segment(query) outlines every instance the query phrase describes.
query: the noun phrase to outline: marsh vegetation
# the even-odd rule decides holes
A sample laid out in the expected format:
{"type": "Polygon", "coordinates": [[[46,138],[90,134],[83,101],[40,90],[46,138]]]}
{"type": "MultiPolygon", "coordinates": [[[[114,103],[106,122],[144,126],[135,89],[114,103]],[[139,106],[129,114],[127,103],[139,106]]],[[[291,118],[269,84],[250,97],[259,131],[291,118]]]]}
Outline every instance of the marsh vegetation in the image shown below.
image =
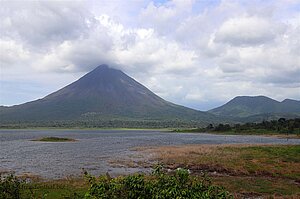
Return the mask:
{"type": "Polygon", "coordinates": [[[32,140],[33,141],[48,142],[73,142],[77,140],[70,138],[54,137],[45,137],[41,138],[32,140]]]}

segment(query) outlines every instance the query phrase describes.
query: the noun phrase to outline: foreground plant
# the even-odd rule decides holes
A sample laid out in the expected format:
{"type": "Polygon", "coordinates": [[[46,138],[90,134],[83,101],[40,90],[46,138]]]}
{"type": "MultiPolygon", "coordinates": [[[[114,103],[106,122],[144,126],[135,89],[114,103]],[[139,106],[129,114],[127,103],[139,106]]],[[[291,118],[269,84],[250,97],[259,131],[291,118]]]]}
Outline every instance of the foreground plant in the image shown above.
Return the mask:
{"type": "Polygon", "coordinates": [[[112,178],[108,175],[97,178],[85,173],[86,177],[90,183],[90,187],[88,191],[85,195],[86,199],[152,199],[189,199],[193,198],[197,199],[220,198],[232,198],[232,196],[222,187],[212,185],[211,181],[205,177],[201,179],[190,176],[189,171],[185,169],[177,169],[175,173],[169,174],[163,171],[162,167],[158,164],[150,176],[146,176],[142,174],[138,174],[122,177],[112,178]]]}
{"type": "Polygon", "coordinates": [[[16,177],[12,174],[9,175],[5,176],[1,176],[0,174],[0,199],[17,199],[21,198],[20,193],[22,181],[16,177]]]}

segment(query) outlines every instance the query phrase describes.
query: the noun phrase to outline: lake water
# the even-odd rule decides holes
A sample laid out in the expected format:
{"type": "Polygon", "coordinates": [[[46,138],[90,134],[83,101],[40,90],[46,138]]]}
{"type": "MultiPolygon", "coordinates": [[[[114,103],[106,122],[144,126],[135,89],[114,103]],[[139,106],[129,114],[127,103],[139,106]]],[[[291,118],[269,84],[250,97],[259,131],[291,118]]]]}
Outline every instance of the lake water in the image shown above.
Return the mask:
{"type": "Polygon", "coordinates": [[[135,147],[148,146],[177,145],[190,144],[236,144],[241,143],[288,144],[300,144],[300,139],[283,139],[271,137],[253,136],[220,135],[189,133],[177,133],[153,131],[108,130],[0,130],[0,172],[13,171],[18,174],[27,173],[31,173],[36,174],[44,178],[60,178],[72,175],[80,175],[82,167],[91,173],[95,175],[103,174],[107,172],[114,173],[127,173],[144,170],[141,168],[113,168],[108,162],[113,159],[121,159],[130,155],[135,152],[130,149],[135,147]],[[67,142],[55,143],[30,141],[41,137],[52,136],[74,138],[78,142],[67,142]]]}

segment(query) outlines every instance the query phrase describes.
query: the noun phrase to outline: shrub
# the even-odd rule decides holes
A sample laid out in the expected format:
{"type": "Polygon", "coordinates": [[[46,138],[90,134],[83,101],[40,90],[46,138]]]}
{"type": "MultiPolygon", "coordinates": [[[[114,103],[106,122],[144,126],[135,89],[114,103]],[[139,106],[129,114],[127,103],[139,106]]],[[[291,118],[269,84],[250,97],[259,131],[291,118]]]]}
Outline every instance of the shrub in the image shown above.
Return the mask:
{"type": "Polygon", "coordinates": [[[21,186],[22,182],[16,177],[12,174],[4,176],[2,176],[0,174],[0,199],[19,199],[21,198],[20,194],[21,186]]]}
{"type": "Polygon", "coordinates": [[[85,196],[86,199],[110,198],[111,199],[193,199],[202,198],[200,199],[221,198],[232,198],[232,196],[222,187],[212,185],[211,181],[207,177],[201,178],[191,177],[187,169],[177,169],[175,173],[169,174],[163,171],[161,166],[157,166],[151,176],[146,176],[142,174],[129,175],[124,177],[110,178],[110,175],[99,177],[98,179],[86,173],[86,177],[90,183],[90,187],[85,196]]]}

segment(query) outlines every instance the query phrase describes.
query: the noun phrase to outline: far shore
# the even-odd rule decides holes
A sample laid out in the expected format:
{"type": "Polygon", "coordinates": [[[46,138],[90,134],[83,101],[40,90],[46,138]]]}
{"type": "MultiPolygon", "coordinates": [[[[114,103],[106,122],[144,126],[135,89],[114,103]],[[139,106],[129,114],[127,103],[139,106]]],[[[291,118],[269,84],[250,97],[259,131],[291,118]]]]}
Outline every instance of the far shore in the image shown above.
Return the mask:
{"type": "Polygon", "coordinates": [[[69,128],[51,127],[30,127],[28,128],[0,128],[0,132],[2,130],[63,130],[92,130],[90,131],[97,130],[112,130],[136,131],[167,131],[171,132],[174,130],[170,128],[111,128],[107,127],[95,128],[83,128],[79,127],[69,128]]]}
{"type": "Polygon", "coordinates": [[[0,128],[0,131],[6,131],[4,130],[12,131],[33,130],[45,130],[70,131],[74,130],[74,131],[78,130],[95,131],[99,130],[100,131],[104,130],[111,131],[156,131],[172,133],[184,133],[203,134],[224,135],[235,135],[254,136],[273,137],[285,139],[300,139],[300,135],[298,134],[287,134],[273,133],[261,134],[253,132],[253,133],[249,132],[245,133],[237,133],[229,131],[230,132],[215,132],[217,131],[211,132],[203,132],[189,131],[195,129],[193,128],[188,129],[184,129],[177,131],[176,132],[176,128],[104,128],[106,127],[100,128],[81,128],[79,127],[69,128],[49,127],[32,127],[28,128],[0,128]]]}
{"type": "Polygon", "coordinates": [[[256,132],[250,133],[252,132],[242,133],[229,131],[225,132],[221,131],[222,132],[214,131],[208,131],[202,132],[198,131],[189,131],[191,130],[195,130],[193,128],[189,129],[185,129],[177,131],[171,130],[169,130],[175,133],[196,133],[200,134],[204,133],[206,134],[223,135],[239,135],[252,136],[256,136],[273,137],[279,138],[294,139],[300,139],[300,135],[298,134],[291,134],[273,133],[254,133],[256,132]]]}

